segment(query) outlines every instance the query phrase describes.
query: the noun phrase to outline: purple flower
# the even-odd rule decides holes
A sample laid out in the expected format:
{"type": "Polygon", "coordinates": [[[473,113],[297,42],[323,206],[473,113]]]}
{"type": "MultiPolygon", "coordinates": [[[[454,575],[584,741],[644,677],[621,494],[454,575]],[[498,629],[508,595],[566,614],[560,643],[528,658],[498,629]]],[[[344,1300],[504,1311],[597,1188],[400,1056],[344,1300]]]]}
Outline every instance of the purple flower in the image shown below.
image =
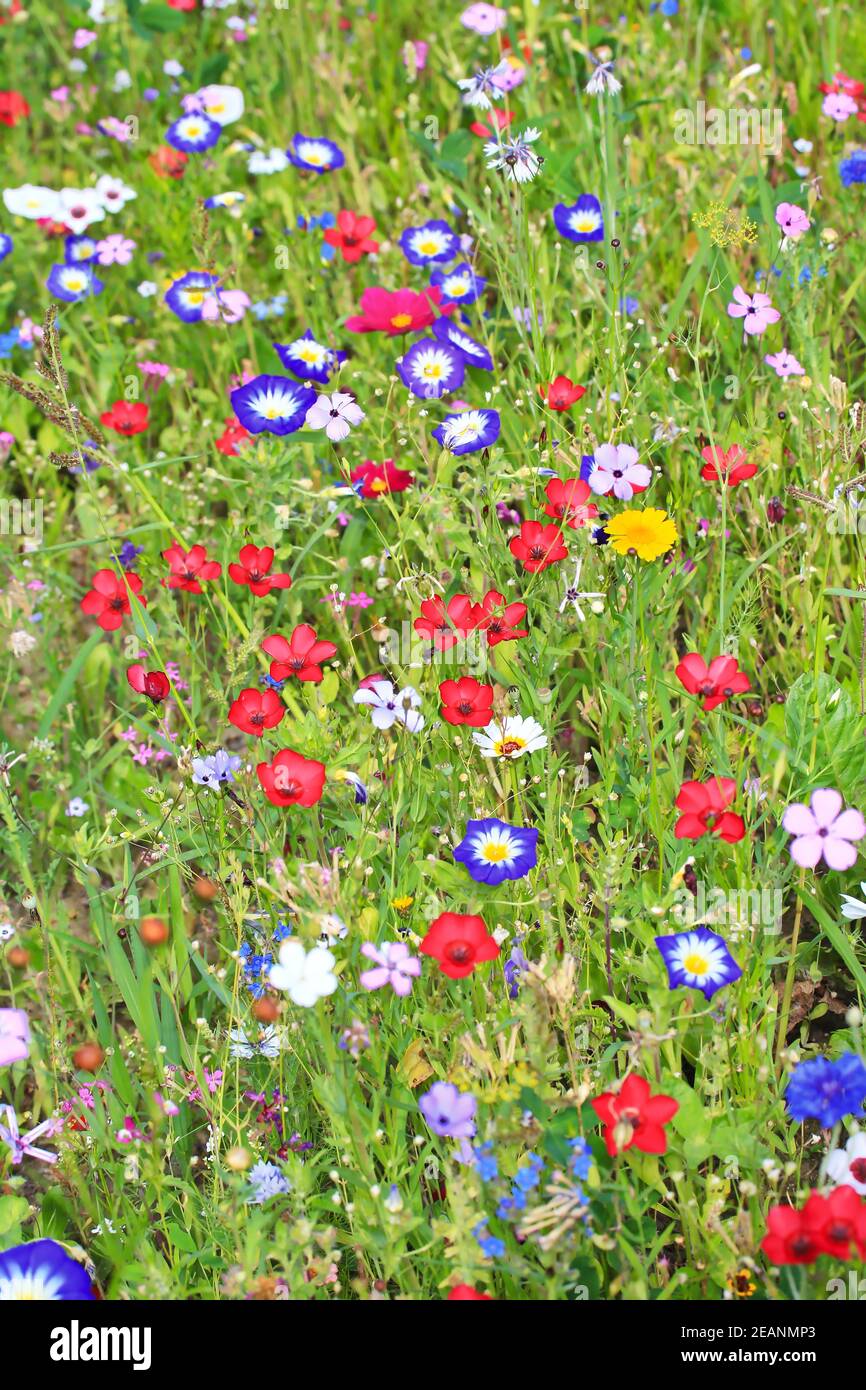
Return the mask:
{"type": "Polygon", "coordinates": [[[419,1100],[419,1108],[427,1123],[434,1133],[441,1136],[457,1138],[473,1138],[476,1132],[475,1117],[477,1102],[472,1093],[461,1093],[452,1083],[436,1082],[419,1100]]]}
{"type": "Polygon", "coordinates": [[[776,323],[781,316],[779,311],[772,307],[770,297],[763,293],[757,292],[753,295],[749,295],[738,285],[733,291],[733,302],[728,304],[727,309],[729,316],[743,319],[744,333],[748,335],[762,335],[770,325],[776,323]]]}
{"type": "Polygon", "coordinates": [[[52,1117],[42,1122],[24,1134],[20,1133],[17,1117],[14,1108],[10,1105],[0,1106],[0,1115],[5,1114],[5,1123],[0,1123],[0,1139],[9,1147],[11,1164],[18,1166],[26,1155],[51,1165],[58,1161],[59,1155],[34,1145],[33,1141],[42,1136],[50,1138],[62,1131],[63,1120],[52,1117]]]}
{"type": "Polygon", "coordinates": [[[411,991],[413,979],[421,975],[421,963],[417,958],[410,956],[407,944],[403,942],[386,942],[382,948],[377,948],[367,941],[361,946],[361,954],[377,963],[377,967],[360,973],[360,983],[365,989],[374,990],[382,988],[389,984],[398,996],[407,996],[411,991]]]}
{"type": "Polygon", "coordinates": [[[791,805],[785,812],[782,823],[785,830],[795,837],[789,847],[791,856],[798,865],[804,868],[816,868],[822,857],[829,868],[839,871],[847,870],[853,866],[857,858],[855,843],[866,836],[866,823],[861,813],[855,809],[842,810],[843,797],[836,789],[818,788],[811,795],[809,806],[799,803],[791,805]]]}
{"type": "Polygon", "coordinates": [[[0,1010],[0,1065],[4,1066],[27,1058],[29,1054],[30,1036],[29,1022],[26,1013],[22,1010],[5,1008],[0,1010]]]}

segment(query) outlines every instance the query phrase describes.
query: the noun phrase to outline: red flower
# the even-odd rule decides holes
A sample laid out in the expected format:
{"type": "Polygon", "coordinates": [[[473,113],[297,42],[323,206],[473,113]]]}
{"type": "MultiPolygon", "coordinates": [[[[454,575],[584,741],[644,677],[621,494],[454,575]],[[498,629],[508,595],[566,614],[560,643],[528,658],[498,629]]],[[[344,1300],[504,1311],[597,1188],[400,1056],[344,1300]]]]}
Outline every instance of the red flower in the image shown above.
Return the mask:
{"type": "Polygon", "coordinates": [[[513,113],[506,109],[496,108],[491,108],[489,116],[493,118],[495,129],[480,121],[473,122],[469,128],[472,133],[482,138],[491,139],[495,138],[496,130],[501,131],[513,120],[513,113]]]}
{"type": "Polygon", "coordinates": [[[113,569],[102,569],[95,573],[92,580],[92,588],[81,601],[81,611],[96,618],[98,624],[103,630],[113,631],[120,627],[123,617],[130,612],[130,594],[134,595],[145,607],[148,601],[141,594],[142,580],[135,573],[126,573],[121,577],[113,569]]]}
{"type": "Polygon", "coordinates": [[[161,554],[169,562],[170,574],[162,583],[171,589],[181,589],[188,592],[198,594],[203,593],[199,580],[207,581],[219,578],[223,569],[220,563],[207,560],[207,549],[199,544],[194,545],[186,552],[178,543],[174,544],[161,554]]]}
{"type": "Polygon", "coordinates": [[[11,0],[11,5],[0,7],[0,27],[15,17],[14,16],[21,12],[22,8],[21,0],[11,0]]]}
{"type": "Polygon", "coordinates": [[[446,651],[465,638],[469,632],[478,627],[479,608],[466,594],[457,594],[450,599],[446,607],[443,599],[437,596],[423,601],[420,606],[422,615],[412,623],[416,631],[429,638],[437,651],[446,651]]]}
{"type": "Polygon", "coordinates": [[[500,953],[500,948],[492,936],[488,934],[483,918],[475,915],[463,915],[446,912],[439,915],[432,923],[428,932],[418,947],[419,951],[438,960],[443,972],[452,979],[463,978],[471,974],[477,964],[496,958],[500,953]]]}
{"type": "Polygon", "coordinates": [[[146,672],[142,664],[134,664],[127,669],[127,679],[132,689],[138,693],[147,696],[155,705],[166,698],[170,689],[170,681],[164,672],[158,671],[146,672]]]}
{"type": "Polygon", "coordinates": [[[457,680],[446,680],[440,683],[439,689],[442,705],[440,712],[442,718],[451,725],[470,725],[474,727],[486,727],[493,719],[492,703],[493,699],[493,686],[486,684],[482,684],[472,677],[462,677],[457,680]]]}
{"type": "Polygon", "coordinates": [[[188,155],[168,145],[161,145],[155,152],[148,157],[149,164],[160,177],[170,177],[176,179],[180,179],[188,162],[188,155]]]}
{"type": "Polygon", "coordinates": [[[733,695],[742,693],[751,689],[748,677],[738,669],[737,659],[726,654],[714,658],[708,667],[702,658],[696,653],[690,653],[677,665],[675,673],[687,692],[703,697],[703,710],[708,712],[724,702],[733,695]]]}
{"type": "Polygon", "coordinates": [[[377,228],[374,219],[368,216],[360,216],[348,210],[341,210],[337,216],[337,227],[325,230],[323,239],[326,243],[340,250],[344,260],[349,263],[357,263],[363,255],[369,254],[378,250],[379,243],[371,239],[370,234],[377,228]]]}
{"type": "Polygon", "coordinates": [[[166,3],[172,8],[181,11],[195,11],[198,0],[166,0],[166,3]]]}
{"type": "Polygon", "coordinates": [[[667,1146],[664,1127],[678,1111],[679,1105],[675,1099],[663,1094],[651,1095],[649,1083],[642,1077],[632,1072],[616,1092],[606,1092],[591,1100],[591,1104],[603,1126],[602,1134],[609,1155],[613,1156],[632,1147],[647,1154],[665,1154],[667,1146]]]}
{"type": "Polygon", "coordinates": [[[535,521],[526,521],[521,525],[520,534],[509,542],[509,550],[521,562],[526,570],[531,573],[542,571],[549,566],[566,558],[568,553],[559,527],[553,524],[545,525],[535,521]]]}
{"type": "Polygon", "coordinates": [[[259,548],[252,544],[247,544],[239,551],[239,563],[234,562],[228,565],[229,576],[238,585],[249,585],[251,593],[257,596],[264,596],[273,589],[289,589],[292,582],[290,576],[284,573],[269,574],[274,558],[274,550],[270,547],[259,548]]]}
{"type": "Polygon", "coordinates": [[[819,89],[823,94],[836,93],[844,93],[856,101],[858,108],[856,119],[862,122],[866,122],[866,88],[863,83],[852,78],[841,72],[835,74],[832,82],[819,84],[819,89]]]}
{"type": "Polygon", "coordinates": [[[744,450],[738,445],[734,445],[726,451],[721,450],[718,446],[714,448],[706,447],[701,451],[701,457],[706,461],[701,471],[701,477],[707,481],[725,481],[729,487],[733,487],[755,475],[758,470],[757,465],[744,462],[747,456],[744,450]]]}
{"type": "Polygon", "coordinates": [[[127,437],[134,435],[143,431],[148,427],[149,407],[145,402],[131,402],[120,400],[114,402],[110,409],[100,414],[100,420],[103,425],[127,437]]]}
{"type": "Polygon", "coordinates": [[[675,837],[679,839],[697,839],[708,833],[714,833],[729,843],[739,842],[745,835],[744,822],[740,816],[726,810],[735,797],[737,788],[734,779],[714,777],[704,783],[692,780],[683,783],[675,802],[676,806],[685,813],[678,819],[675,829],[675,837]]]}
{"type": "Polygon", "coordinates": [[[598,517],[598,507],[593,503],[586,504],[591,492],[588,482],[578,477],[565,480],[555,477],[550,480],[544,490],[549,504],[544,508],[545,514],[558,520],[563,520],[572,530],[581,528],[589,521],[598,517]]]}
{"type": "Polygon", "coordinates": [[[0,123],[9,127],[14,127],[18,121],[30,115],[31,109],[28,103],[19,92],[12,90],[0,91],[0,123]]]}
{"type": "Polygon", "coordinates": [[[358,494],[365,499],[375,498],[386,492],[401,492],[414,484],[415,479],[412,473],[396,467],[390,458],[381,463],[368,460],[353,469],[350,476],[352,483],[363,483],[358,494]]]}
{"type": "Polygon", "coordinates": [[[472,1286],[464,1284],[457,1284],[450,1290],[446,1301],[463,1301],[477,1300],[494,1301],[491,1296],[478,1291],[472,1286]]]}
{"type": "Polygon", "coordinates": [[[486,593],[480,605],[477,606],[477,612],[482,615],[476,624],[486,634],[488,646],[494,646],[503,641],[517,640],[528,635],[528,629],[518,629],[515,625],[524,619],[527,609],[525,604],[521,602],[506,603],[504,596],[497,591],[491,590],[486,593]]]}
{"type": "Polygon", "coordinates": [[[307,807],[314,805],[321,797],[326,777],[325,765],[315,760],[307,759],[290,749],[283,749],[277,753],[271,763],[264,762],[257,765],[257,776],[267,797],[274,805],[285,807],[296,804],[307,807]]]}
{"type": "Polygon", "coordinates": [[[269,688],[262,691],[255,688],[245,688],[232,703],[228,716],[229,721],[245,733],[261,737],[265,729],[273,728],[279,725],[286,713],[286,709],[277,692],[269,688]]]}
{"type": "MultiPolygon", "coordinates": [[[[384,332],[391,336],[413,332],[430,326],[437,316],[436,309],[440,307],[441,293],[439,287],[432,287],[418,293],[410,289],[390,291],[380,287],[369,287],[362,294],[360,303],[361,314],[348,318],[346,328],[353,332],[384,332]]],[[[451,303],[441,308],[441,314],[450,314],[456,306],[451,303]]]]}
{"type": "Polygon", "coordinates": [[[561,375],[548,385],[539,385],[538,390],[543,401],[554,411],[561,412],[569,409],[586,394],[586,388],[572,382],[568,377],[561,375]]]}
{"type": "Polygon", "coordinates": [[[866,1258],[866,1205],[852,1187],[844,1185],[833,1190],[827,1197],[813,1190],[801,1210],[782,1205],[770,1207],[767,1221],[768,1232],[761,1243],[762,1250],[773,1264],[809,1264],[825,1253],[843,1259],[852,1259],[851,1243],[861,1259],[866,1258]]]}
{"type": "Polygon", "coordinates": [[[310,625],[302,624],[295,628],[289,640],[278,633],[268,637],[261,643],[262,647],[273,659],[270,666],[270,675],[272,679],[280,681],[293,677],[305,682],[320,683],[324,675],[320,663],[333,657],[338,649],[332,642],[318,640],[316,632],[310,625]]]}
{"type": "Polygon", "coordinates": [[[227,456],[237,456],[241,451],[245,443],[253,437],[241,424],[234,415],[225,419],[226,428],[214,443],[218,451],[227,456]]]}

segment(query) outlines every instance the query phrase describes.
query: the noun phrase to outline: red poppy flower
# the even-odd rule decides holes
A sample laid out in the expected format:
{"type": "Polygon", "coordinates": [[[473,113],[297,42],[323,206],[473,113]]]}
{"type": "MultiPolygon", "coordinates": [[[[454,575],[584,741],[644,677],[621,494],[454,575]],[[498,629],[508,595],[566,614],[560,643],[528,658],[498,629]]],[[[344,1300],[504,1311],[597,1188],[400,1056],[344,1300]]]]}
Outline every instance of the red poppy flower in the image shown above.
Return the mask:
{"type": "Polygon", "coordinates": [[[759,466],[745,462],[747,455],[739,445],[734,445],[725,452],[717,446],[713,448],[705,447],[701,452],[701,457],[706,461],[701,471],[701,477],[707,481],[725,481],[728,487],[733,487],[755,475],[759,466]]]}
{"type": "Polygon", "coordinates": [[[833,1190],[827,1197],[813,1190],[801,1210],[784,1205],[773,1206],[768,1210],[767,1233],[761,1243],[761,1249],[773,1264],[809,1264],[825,1253],[845,1260],[853,1258],[851,1243],[862,1260],[866,1255],[866,1205],[852,1187],[844,1185],[833,1190]]]}
{"type": "Polygon", "coordinates": [[[113,569],[101,569],[94,574],[91,589],[80,602],[81,611],[96,618],[98,624],[103,630],[113,631],[120,627],[124,616],[130,613],[130,595],[134,595],[145,607],[148,601],[141,593],[142,582],[139,576],[133,573],[126,573],[121,577],[113,569]]]}
{"type": "Polygon", "coordinates": [[[417,331],[430,326],[437,316],[437,308],[441,314],[451,314],[456,307],[453,303],[441,306],[441,290],[437,287],[431,287],[419,293],[409,289],[390,291],[380,287],[369,287],[363,293],[360,301],[361,313],[348,319],[345,326],[349,331],[362,333],[371,332],[384,332],[391,336],[417,331]]]}
{"type": "Polygon", "coordinates": [[[413,473],[397,468],[389,458],[382,463],[378,463],[368,460],[353,469],[350,476],[353,484],[361,482],[362,486],[358,490],[361,497],[367,499],[379,497],[384,493],[402,492],[414,484],[415,479],[413,473]]]}
{"type": "Polygon", "coordinates": [[[340,250],[344,260],[349,263],[357,263],[363,255],[369,254],[378,250],[379,243],[371,239],[371,233],[377,228],[374,219],[368,216],[360,216],[348,210],[341,210],[337,215],[337,227],[325,230],[323,239],[326,243],[340,250]]]}
{"type": "Polygon", "coordinates": [[[751,689],[748,677],[739,670],[736,658],[728,655],[719,656],[713,659],[708,667],[702,658],[696,653],[690,653],[677,665],[675,673],[687,692],[703,697],[703,710],[708,712],[724,702],[733,695],[742,693],[751,689]]]}
{"type": "Polygon", "coordinates": [[[181,178],[188,162],[188,155],[168,145],[162,145],[147,158],[149,163],[159,177],[181,178]]]}
{"type": "Polygon", "coordinates": [[[482,138],[491,139],[495,138],[496,132],[505,128],[513,119],[513,113],[506,109],[492,108],[488,114],[493,121],[493,127],[480,121],[473,122],[469,128],[472,133],[482,138]]]}
{"type": "Polygon", "coordinates": [[[726,809],[735,798],[737,789],[733,778],[714,777],[705,782],[691,780],[683,783],[675,802],[676,806],[685,813],[678,819],[675,829],[675,838],[697,839],[708,833],[714,833],[729,843],[736,843],[745,836],[745,827],[742,818],[726,809]]]}
{"type": "Polygon", "coordinates": [[[528,635],[528,629],[518,629],[515,625],[524,619],[527,609],[525,604],[521,602],[507,603],[503,595],[497,591],[491,590],[486,593],[480,605],[475,606],[480,616],[477,625],[485,634],[489,646],[494,646],[503,641],[517,640],[528,635]]]}
{"type": "Polygon", "coordinates": [[[166,698],[170,690],[170,683],[166,673],[159,671],[146,672],[142,664],[134,664],[127,669],[127,679],[132,689],[138,693],[146,696],[156,705],[166,698]]]}
{"type": "Polygon", "coordinates": [[[30,115],[31,108],[21,93],[13,90],[0,91],[0,123],[9,127],[13,127],[22,119],[30,115]]]}
{"type": "Polygon", "coordinates": [[[559,375],[548,385],[539,385],[538,390],[543,401],[554,411],[561,412],[569,409],[586,394],[586,388],[572,382],[567,376],[559,375]]]}
{"type": "Polygon", "coordinates": [[[266,796],[274,805],[285,807],[296,804],[307,807],[314,805],[321,797],[326,777],[325,765],[315,760],[307,759],[292,750],[283,749],[276,754],[271,763],[264,762],[257,765],[257,776],[266,796]]]}
{"type": "Polygon", "coordinates": [[[103,425],[126,437],[142,432],[148,427],[149,417],[149,407],[145,402],[114,401],[110,409],[100,414],[100,420],[103,425]]]}
{"type": "Polygon", "coordinates": [[[413,622],[415,630],[432,641],[435,651],[446,651],[466,637],[468,633],[479,626],[480,609],[466,594],[457,594],[450,599],[446,607],[444,600],[439,596],[422,601],[420,606],[422,616],[413,622]]]}
{"type": "Polygon", "coordinates": [[[338,648],[330,641],[318,640],[315,629],[303,623],[295,628],[289,640],[278,633],[268,637],[261,643],[262,647],[273,659],[270,666],[270,675],[272,679],[280,681],[293,677],[305,682],[320,683],[324,676],[320,663],[334,657],[338,648]]]}
{"type": "Polygon", "coordinates": [[[602,1134],[609,1155],[613,1156],[632,1147],[647,1154],[664,1154],[668,1148],[664,1127],[678,1111],[679,1105],[675,1099],[664,1094],[651,1095],[649,1083],[641,1076],[631,1073],[616,1092],[606,1092],[591,1100],[591,1104],[603,1126],[602,1134]]]}
{"type": "Polygon", "coordinates": [[[446,680],[440,683],[439,690],[442,706],[440,710],[441,717],[451,725],[470,725],[474,727],[485,727],[493,720],[493,685],[483,684],[472,677],[462,677],[457,680],[446,680]]]}
{"type": "Polygon", "coordinates": [[[464,1301],[477,1300],[494,1301],[490,1295],[480,1292],[473,1287],[465,1284],[458,1284],[451,1288],[446,1301],[464,1301]]]}
{"type": "Polygon", "coordinates": [[[279,725],[286,713],[286,708],[276,691],[269,688],[262,690],[255,688],[245,688],[232,703],[228,716],[229,721],[245,733],[261,737],[265,729],[273,728],[279,725]]]}
{"type": "Polygon", "coordinates": [[[172,589],[181,589],[187,592],[198,594],[203,593],[199,580],[207,581],[219,578],[222,571],[221,563],[207,560],[207,549],[199,544],[193,545],[189,551],[184,551],[180,544],[176,543],[161,554],[169,563],[170,572],[168,578],[162,581],[163,585],[172,589]]]}
{"type": "Polygon", "coordinates": [[[419,951],[436,959],[444,973],[452,979],[463,978],[471,974],[477,964],[496,958],[500,953],[500,947],[488,932],[483,918],[476,915],[463,915],[447,912],[439,915],[432,923],[428,932],[418,947],[419,951]]]}
{"type": "Polygon", "coordinates": [[[539,572],[553,564],[567,558],[568,551],[563,541],[560,528],[554,524],[544,525],[535,521],[526,521],[521,525],[520,534],[509,542],[509,550],[523,565],[529,573],[539,572]]]}
{"type": "Polygon", "coordinates": [[[226,430],[215,440],[215,446],[219,452],[227,456],[236,456],[240,454],[246,442],[254,438],[233,415],[225,419],[226,430]]]}
{"type": "Polygon", "coordinates": [[[274,550],[270,547],[259,548],[252,544],[247,544],[239,551],[239,563],[233,562],[228,566],[228,572],[231,579],[239,585],[248,585],[252,594],[259,596],[266,595],[272,589],[289,589],[292,582],[290,576],[285,573],[269,574],[274,558],[274,550]]]}
{"type": "Polygon", "coordinates": [[[581,528],[589,521],[598,517],[598,507],[593,503],[587,503],[591,490],[588,483],[580,477],[562,480],[555,476],[548,483],[544,491],[549,503],[544,509],[546,515],[565,522],[572,530],[581,528]]]}
{"type": "Polygon", "coordinates": [[[197,5],[197,0],[166,0],[167,4],[172,8],[181,11],[190,12],[195,10],[197,5]]]}

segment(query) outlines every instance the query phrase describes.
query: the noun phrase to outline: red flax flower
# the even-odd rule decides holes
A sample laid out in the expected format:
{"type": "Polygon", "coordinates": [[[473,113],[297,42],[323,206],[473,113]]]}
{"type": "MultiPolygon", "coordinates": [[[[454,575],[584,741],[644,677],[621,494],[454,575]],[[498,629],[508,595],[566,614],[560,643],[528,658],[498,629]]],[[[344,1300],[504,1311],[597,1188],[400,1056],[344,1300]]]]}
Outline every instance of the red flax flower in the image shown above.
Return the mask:
{"type": "Polygon", "coordinates": [[[489,646],[494,646],[503,641],[517,640],[528,635],[528,630],[515,626],[524,620],[527,609],[525,604],[521,602],[507,603],[503,595],[498,591],[490,590],[485,595],[480,605],[477,606],[479,629],[484,631],[489,646]]]}
{"type": "Polygon", "coordinates": [[[579,477],[565,480],[555,477],[548,482],[544,492],[549,502],[544,509],[546,515],[565,522],[572,529],[580,529],[590,520],[595,519],[598,515],[598,506],[587,501],[592,493],[588,483],[579,477]]]}
{"type": "Polygon", "coordinates": [[[315,760],[307,759],[292,750],[282,749],[276,754],[271,763],[263,762],[257,765],[256,772],[261,785],[272,804],[282,807],[293,805],[312,806],[320,800],[326,777],[325,765],[315,760]]]}
{"type": "Polygon", "coordinates": [[[554,381],[547,385],[538,385],[538,391],[543,401],[554,411],[563,412],[569,409],[586,394],[586,388],[574,383],[565,376],[561,375],[556,377],[554,381]]]}
{"type": "Polygon", "coordinates": [[[538,572],[566,558],[568,553],[559,527],[553,524],[545,525],[535,521],[525,521],[521,526],[520,533],[509,542],[509,550],[523,565],[525,570],[531,573],[538,572]]]}
{"type": "Polygon", "coordinates": [[[193,545],[189,551],[184,551],[180,544],[175,543],[161,554],[169,563],[170,572],[167,579],[163,579],[162,584],[172,589],[181,589],[187,592],[198,594],[202,593],[200,581],[207,581],[219,578],[223,569],[219,562],[207,560],[207,549],[199,544],[193,545]]]}
{"type": "Polygon", "coordinates": [[[742,818],[726,809],[736,796],[736,783],[732,778],[714,777],[703,783],[692,779],[683,783],[674,804],[684,813],[676,822],[675,835],[677,839],[697,839],[708,833],[714,833],[729,843],[736,843],[745,836],[745,827],[742,818]]]}
{"type": "Polygon", "coordinates": [[[273,589],[289,589],[292,582],[290,576],[285,573],[269,574],[275,552],[271,547],[258,548],[253,543],[242,547],[239,553],[239,562],[229,563],[228,570],[230,578],[239,585],[248,585],[252,594],[258,596],[266,595],[273,589]]]}
{"type": "Polygon", "coordinates": [[[371,239],[371,233],[377,228],[374,219],[368,216],[360,216],[348,210],[342,210],[337,214],[337,227],[327,229],[324,233],[324,242],[340,250],[344,261],[351,263],[357,263],[363,255],[369,254],[378,250],[379,243],[371,239]]]}
{"type": "Polygon", "coordinates": [[[438,960],[442,970],[448,977],[454,979],[463,978],[471,974],[477,964],[496,958],[500,953],[500,947],[488,932],[483,918],[476,915],[463,915],[446,912],[439,915],[431,924],[429,931],[418,947],[419,951],[438,960]]]}
{"type": "MultiPolygon", "coordinates": [[[[353,332],[384,332],[391,336],[413,332],[430,326],[436,319],[441,300],[441,292],[438,287],[432,287],[419,293],[409,289],[390,291],[380,287],[369,287],[363,293],[360,300],[361,314],[348,318],[346,328],[353,332]]],[[[456,306],[451,303],[441,308],[441,313],[450,314],[456,306]]]]}
{"type": "Polygon", "coordinates": [[[761,1243],[762,1250],[773,1264],[810,1264],[823,1253],[843,1259],[853,1259],[852,1242],[860,1259],[866,1258],[866,1206],[853,1187],[842,1185],[825,1196],[813,1190],[801,1210],[784,1205],[772,1206],[768,1212],[767,1233],[761,1243]]]}
{"type": "Polygon", "coordinates": [[[91,589],[80,602],[81,611],[96,618],[98,624],[103,630],[113,631],[120,627],[124,616],[130,613],[130,595],[134,595],[142,605],[147,606],[147,599],[141,594],[142,582],[139,576],[133,573],[126,573],[121,577],[113,569],[101,569],[94,574],[91,589]]]}
{"type": "Polygon", "coordinates": [[[141,433],[149,426],[149,407],[145,402],[114,401],[110,409],[100,414],[100,422],[106,427],[126,437],[141,433]]]}
{"type": "Polygon", "coordinates": [[[423,601],[420,606],[422,616],[413,622],[415,630],[432,641],[435,651],[447,651],[478,626],[479,609],[466,594],[456,594],[448,601],[447,608],[442,597],[434,597],[423,601]]]}
{"type": "Polygon", "coordinates": [[[227,456],[235,456],[239,455],[246,442],[253,437],[240,423],[234,415],[225,418],[224,422],[226,427],[224,431],[215,442],[215,446],[219,452],[227,456]]]}
{"type": "Polygon", "coordinates": [[[336,655],[337,647],[332,642],[319,640],[315,630],[304,623],[296,627],[288,640],[280,634],[269,636],[261,644],[266,653],[273,658],[269,672],[272,679],[280,681],[293,677],[305,682],[320,683],[324,676],[320,664],[336,655]]]}
{"type": "Polygon", "coordinates": [[[489,116],[492,120],[492,126],[480,121],[473,122],[469,128],[472,133],[482,138],[489,139],[495,138],[496,130],[502,131],[513,119],[513,113],[506,109],[493,107],[489,112],[489,116]]]}
{"type": "Polygon", "coordinates": [[[148,162],[159,177],[170,177],[178,180],[182,177],[189,158],[186,154],[168,145],[163,144],[148,157],[148,162]]]}
{"type": "Polygon", "coordinates": [[[663,1094],[651,1095],[649,1083],[633,1072],[625,1080],[617,1092],[606,1092],[591,1100],[591,1104],[603,1126],[602,1134],[609,1155],[613,1156],[632,1147],[647,1154],[662,1154],[666,1152],[667,1144],[664,1127],[678,1111],[679,1105],[675,1099],[663,1094]]]}
{"type": "Polygon", "coordinates": [[[747,455],[739,445],[734,445],[725,452],[718,447],[705,447],[700,453],[705,462],[700,474],[703,480],[710,481],[725,481],[728,487],[733,487],[755,475],[758,470],[757,465],[744,462],[747,455]]]}
{"type": "Polygon", "coordinates": [[[714,658],[708,666],[697,653],[690,653],[677,665],[675,673],[688,693],[703,697],[703,710],[707,713],[734,695],[746,692],[751,688],[749,678],[738,669],[737,659],[727,654],[714,658]]]}
{"type": "Polygon", "coordinates": [[[230,708],[228,717],[230,722],[245,733],[261,737],[265,729],[273,728],[279,725],[286,713],[286,709],[277,692],[272,689],[245,688],[233,702],[230,708]]]}
{"type": "Polygon", "coordinates": [[[138,693],[144,695],[156,705],[168,696],[170,689],[170,683],[166,673],[159,671],[146,672],[142,664],[134,664],[127,669],[127,679],[132,689],[138,693]]]}
{"type": "Polygon", "coordinates": [[[457,680],[446,680],[440,683],[439,690],[442,706],[440,710],[441,717],[451,725],[470,725],[474,727],[485,727],[493,720],[493,686],[478,682],[474,677],[462,677],[457,680]]]}
{"type": "Polygon", "coordinates": [[[459,1284],[452,1287],[447,1297],[447,1301],[494,1301],[490,1295],[480,1292],[473,1287],[465,1284],[459,1284]]]}
{"type": "Polygon", "coordinates": [[[393,460],[388,459],[379,464],[368,460],[353,469],[350,476],[352,484],[361,484],[360,488],[355,488],[363,499],[374,499],[385,493],[401,492],[414,484],[414,475],[395,466],[393,460]]]}
{"type": "Polygon", "coordinates": [[[30,115],[31,108],[21,93],[13,90],[0,91],[0,123],[9,127],[14,127],[18,121],[30,115]]]}

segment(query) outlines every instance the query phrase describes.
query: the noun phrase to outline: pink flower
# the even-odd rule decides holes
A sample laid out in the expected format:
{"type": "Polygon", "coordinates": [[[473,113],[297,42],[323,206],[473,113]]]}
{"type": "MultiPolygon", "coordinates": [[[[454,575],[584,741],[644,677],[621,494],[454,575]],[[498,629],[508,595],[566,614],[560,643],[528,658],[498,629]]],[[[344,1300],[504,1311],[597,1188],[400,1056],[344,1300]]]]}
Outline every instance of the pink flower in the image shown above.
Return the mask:
{"type": "MultiPolygon", "coordinates": [[[[419,40],[415,41],[410,40],[407,46],[414,49],[414,56],[415,68],[418,73],[422,72],[425,67],[429,49],[429,45],[424,41],[419,40]]],[[[408,65],[405,53],[404,55],[404,65],[408,65]]]]}
{"type": "Polygon", "coordinates": [[[219,320],[228,324],[239,322],[244,317],[246,310],[250,304],[249,296],[245,292],[238,290],[219,290],[214,294],[207,294],[202,302],[202,317],[207,321],[213,322],[219,320]]]}
{"type": "Polygon", "coordinates": [[[350,393],[336,391],[331,395],[321,394],[308,410],[305,419],[306,427],[312,429],[324,429],[328,439],[338,442],[348,437],[352,427],[357,425],[366,417],[350,393]]]}
{"type": "Polygon", "coordinates": [[[728,316],[744,319],[744,332],[748,335],[762,335],[769,326],[779,320],[780,312],[772,307],[770,297],[763,293],[757,292],[753,295],[748,294],[738,285],[733,292],[733,301],[727,305],[728,316]]]}
{"type": "Polygon", "coordinates": [[[491,36],[507,24],[507,13],[504,9],[485,3],[473,3],[460,15],[460,20],[463,26],[483,36],[491,36]]]}
{"type": "Polygon", "coordinates": [[[366,941],[361,948],[361,954],[377,963],[377,968],[362,972],[359,978],[362,986],[369,990],[380,989],[390,984],[396,994],[402,998],[411,992],[413,979],[421,975],[421,962],[416,958],[410,956],[407,944],[403,942],[389,942],[379,949],[366,941]]]}
{"type": "Polygon", "coordinates": [[[779,377],[797,376],[805,374],[804,369],[797,359],[784,348],[778,353],[765,355],[764,362],[774,370],[779,377]]]}
{"type": "Polygon", "coordinates": [[[24,1060],[29,1056],[30,1034],[28,1016],[23,1010],[5,1008],[0,1010],[0,1065],[6,1066],[14,1062],[24,1060]]]}
{"type": "Polygon", "coordinates": [[[594,453],[594,466],[588,478],[589,487],[596,495],[608,495],[612,493],[618,500],[629,501],[636,494],[645,491],[652,479],[651,470],[645,465],[638,463],[638,450],[626,444],[604,443],[596,447],[594,453]]]}
{"type": "Polygon", "coordinates": [[[812,792],[809,806],[797,802],[786,809],[782,822],[784,829],[795,837],[789,847],[790,855],[801,868],[815,868],[822,858],[829,868],[839,871],[847,870],[853,866],[857,858],[856,842],[866,836],[866,821],[857,809],[842,810],[843,796],[835,789],[819,788],[812,792]]]}
{"type": "Polygon", "coordinates": [[[100,265],[127,264],[131,261],[133,252],[137,245],[133,240],[126,238],[121,234],[112,234],[97,242],[97,260],[100,265]]]}
{"type": "Polygon", "coordinates": [[[775,212],[775,219],[787,238],[796,239],[808,230],[811,225],[810,220],[804,210],[796,205],[783,202],[778,205],[775,212]]]}
{"type": "Polygon", "coordinates": [[[73,38],[73,49],[80,50],[85,48],[97,40],[98,36],[96,32],[80,28],[75,31],[73,38]]]}
{"type": "Polygon", "coordinates": [[[849,116],[858,112],[858,104],[852,97],[844,93],[827,93],[821,106],[823,114],[838,122],[844,122],[849,116]]]}

